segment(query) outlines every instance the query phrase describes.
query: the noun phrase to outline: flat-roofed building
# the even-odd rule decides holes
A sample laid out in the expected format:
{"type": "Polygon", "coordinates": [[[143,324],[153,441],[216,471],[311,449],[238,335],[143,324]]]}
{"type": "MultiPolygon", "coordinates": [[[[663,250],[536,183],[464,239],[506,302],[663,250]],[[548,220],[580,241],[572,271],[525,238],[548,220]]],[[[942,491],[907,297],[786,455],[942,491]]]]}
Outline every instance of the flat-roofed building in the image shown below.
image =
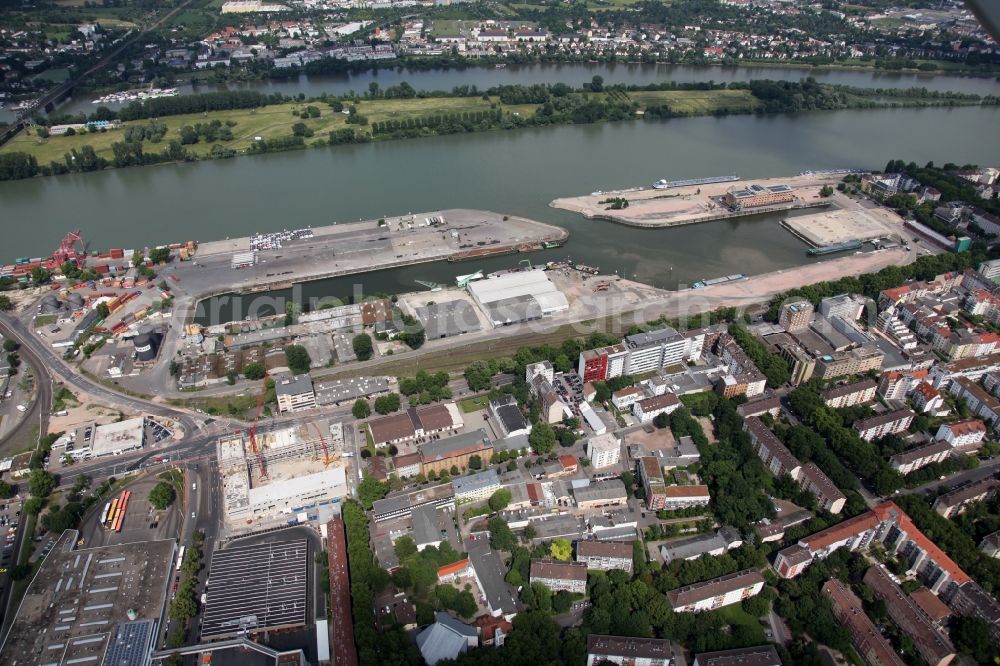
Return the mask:
{"type": "Polygon", "coordinates": [[[707,506],[711,500],[709,490],[707,485],[699,484],[693,485],[674,485],[666,486],[663,490],[663,508],[668,511],[700,506],[707,506]]]}
{"type": "Polygon", "coordinates": [[[143,416],[122,421],[96,426],[90,451],[95,458],[106,455],[116,455],[133,450],[143,448],[146,441],[146,420],[143,416]]]}
{"type": "Polygon", "coordinates": [[[624,375],[628,352],[623,344],[610,346],[591,350],[582,351],[579,358],[578,367],[578,373],[583,381],[602,381],[624,375]]]}
{"type": "Polygon", "coordinates": [[[814,309],[811,303],[803,300],[784,304],[780,307],[778,324],[789,332],[796,332],[808,328],[813,316],[814,309]]]}
{"type": "Polygon", "coordinates": [[[661,466],[655,457],[649,456],[642,456],[637,461],[637,472],[643,486],[647,507],[651,510],[664,509],[666,504],[665,483],[661,466]]]}
{"type": "Polygon", "coordinates": [[[397,518],[409,518],[413,509],[430,504],[436,508],[455,508],[454,490],[449,482],[435,486],[429,486],[412,491],[395,494],[374,502],[372,514],[376,522],[397,518]]]}
{"type": "Polygon", "coordinates": [[[500,479],[495,469],[490,469],[479,473],[457,478],[452,481],[455,499],[459,503],[487,499],[495,492],[501,488],[500,479]]]}
{"type": "Polygon", "coordinates": [[[899,409],[854,422],[853,427],[862,439],[869,442],[889,435],[898,433],[909,428],[916,413],[908,409],[899,409]]]}
{"type": "Polygon", "coordinates": [[[876,628],[863,610],[860,600],[844,583],[837,579],[831,579],[823,585],[822,592],[829,600],[835,617],[841,625],[845,627],[850,634],[853,646],[868,666],[905,666],[905,662],[897,655],[888,642],[876,628]]]}
{"type": "Polygon", "coordinates": [[[545,559],[541,560],[532,560],[530,566],[530,583],[540,582],[554,592],[564,590],[569,592],[582,594],[586,592],[587,566],[584,562],[565,562],[545,559]]]}
{"type": "Polygon", "coordinates": [[[586,452],[592,468],[599,469],[610,467],[619,463],[621,454],[621,443],[617,435],[609,433],[589,438],[586,445],[586,452]]]}
{"type": "Polygon", "coordinates": [[[587,666],[595,666],[608,662],[622,666],[685,666],[685,661],[682,648],[676,643],[665,639],[627,637],[590,634],[587,640],[587,666]]]}
{"type": "Polygon", "coordinates": [[[734,210],[743,210],[751,208],[756,208],[792,203],[795,199],[794,191],[787,185],[778,185],[764,186],[757,184],[752,184],[743,189],[732,189],[723,196],[723,202],[734,210]]]}
{"type": "Polygon", "coordinates": [[[900,630],[908,636],[913,643],[919,655],[931,666],[947,666],[956,655],[955,648],[947,636],[942,633],[916,602],[907,595],[903,591],[881,564],[869,568],[863,579],[866,586],[884,603],[889,616],[900,630]]]}
{"type": "Polygon", "coordinates": [[[814,372],[816,376],[827,380],[845,376],[863,374],[873,370],[880,370],[885,360],[885,353],[875,345],[863,345],[863,346],[822,356],[817,359],[814,372]]]}
{"type": "Polygon", "coordinates": [[[493,452],[493,447],[484,430],[480,429],[475,431],[465,433],[431,441],[420,446],[421,462],[421,470],[426,476],[432,472],[438,474],[444,471],[451,471],[451,467],[456,467],[460,470],[467,468],[470,460],[474,455],[479,456],[482,461],[488,462],[493,452]]]}
{"type": "Polygon", "coordinates": [[[782,662],[773,645],[762,645],[758,646],[711,652],[705,652],[697,654],[694,659],[693,666],[782,666],[782,662]]]}
{"type": "Polygon", "coordinates": [[[472,305],[465,300],[457,299],[440,303],[434,303],[415,308],[416,317],[424,327],[426,338],[431,340],[455,336],[480,330],[481,326],[478,315],[472,305]]]}
{"type": "Polygon", "coordinates": [[[623,374],[634,375],[649,372],[673,365],[698,361],[703,351],[705,335],[704,330],[692,331],[681,334],[671,327],[666,327],[657,330],[626,336],[623,343],[628,353],[627,360],[623,374]]]}
{"type": "Polygon", "coordinates": [[[586,564],[588,569],[603,570],[623,570],[630,574],[633,570],[633,542],[585,540],[576,541],[576,561],[586,564]]]}
{"type": "Polygon", "coordinates": [[[316,398],[311,378],[308,374],[277,378],[274,383],[278,408],[280,413],[284,414],[316,408],[316,398]]]}
{"type": "Polygon", "coordinates": [[[574,487],[573,492],[577,507],[582,510],[593,510],[593,509],[626,505],[628,495],[623,482],[619,479],[600,480],[581,487],[574,487]]]}
{"type": "Polygon", "coordinates": [[[754,570],[748,569],[667,592],[667,598],[674,612],[699,612],[716,609],[743,601],[758,594],[763,588],[766,582],[762,575],[754,570]]]}
{"type": "Polygon", "coordinates": [[[905,475],[934,463],[940,463],[951,456],[953,449],[947,442],[938,441],[893,455],[889,460],[891,466],[900,473],[905,475]]]}

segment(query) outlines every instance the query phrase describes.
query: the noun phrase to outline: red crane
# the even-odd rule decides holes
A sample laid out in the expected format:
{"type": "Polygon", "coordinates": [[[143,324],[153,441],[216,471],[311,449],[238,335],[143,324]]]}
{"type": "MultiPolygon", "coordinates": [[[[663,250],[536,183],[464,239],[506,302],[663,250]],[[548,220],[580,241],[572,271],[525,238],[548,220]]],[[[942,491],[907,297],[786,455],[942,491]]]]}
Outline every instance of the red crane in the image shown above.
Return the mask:
{"type": "Polygon", "coordinates": [[[83,268],[86,260],[86,246],[83,240],[80,229],[76,229],[66,234],[52,258],[55,265],[60,266],[68,261],[74,261],[79,268],[83,268]],[[76,244],[79,244],[79,250],[77,250],[76,244]]]}
{"type": "Polygon", "coordinates": [[[263,380],[263,386],[259,396],[253,421],[249,433],[250,448],[257,459],[262,478],[268,478],[265,461],[256,439],[256,431],[257,425],[262,409],[266,397],[268,376],[266,371],[263,380]]]}
{"type": "Polygon", "coordinates": [[[323,436],[320,428],[309,418],[308,422],[315,430],[320,440],[324,453],[324,465],[327,466],[329,465],[331,460],[328,447],[326,442],[323,436]]]}

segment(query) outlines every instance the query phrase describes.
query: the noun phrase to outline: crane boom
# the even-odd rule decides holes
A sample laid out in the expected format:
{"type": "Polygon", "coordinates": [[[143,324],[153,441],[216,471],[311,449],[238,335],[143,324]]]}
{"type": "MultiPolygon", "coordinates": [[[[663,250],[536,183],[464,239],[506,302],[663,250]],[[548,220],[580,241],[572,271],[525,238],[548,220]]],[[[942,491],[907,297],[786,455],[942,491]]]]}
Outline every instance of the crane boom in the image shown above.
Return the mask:
{"type": "Polygon", "coordinates": [[[254,417],[249,434],[250,447],[257,460],[260,470],[262,478],[268,478],[265,461],[256,439],[256,431],[257,425],[264,403],[267,391],[267,384],[268,376],[265,371],[262,389],[259,395],[254,417]]]}
{"type": "Polygon", "coordinates": [[[315,429],[318,436],[320,440],[324,453],[324,465],[327,466],[330,464],[331,460],[329,450],[326,442],[321,430],[315,423],[312,419],[307,420],[311,426],[315,429]]]}

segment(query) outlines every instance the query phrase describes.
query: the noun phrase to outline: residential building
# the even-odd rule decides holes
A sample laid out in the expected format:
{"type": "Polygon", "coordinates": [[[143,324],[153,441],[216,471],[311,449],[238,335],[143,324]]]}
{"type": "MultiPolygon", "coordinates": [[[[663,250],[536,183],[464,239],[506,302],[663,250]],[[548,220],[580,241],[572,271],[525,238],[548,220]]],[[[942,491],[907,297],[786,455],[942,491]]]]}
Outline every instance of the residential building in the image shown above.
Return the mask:
{"type": "Polygon", "coordinates": [[[452,467],[456,467],[460,470],[466,469],[472,456],[476,455],[484,462],[489,461],[493,451],[493,447],[484,430],[480,429],[475,431],[431,441],[420,446],[421,464],[421,470],[423,474],[428,475],[432,472],[439,474],[443,471],[450,472],[452,467]]]}
{"type": "Polygon", "coordinates": [[[526,383],[531,384],[535,377],[543,377],[550,383],[554,381],[554,369],[552,364],[549,360],[544,360],[539,362],[527,364],[525,370],[526,383]]]}
{"type": "Polygon", "coordinates": [[[457,478],[452,481],[456,503],[475,501],[487,499],[495,492],[501,488],[500,479],[495,469],[488,470],[474,474],[457,478]]]}
{"type": "Polygon", "coordinates": [[[316,399],[311,378],[308,374],[289,377],[282,377],[277,379],[274,384],[278,408],[280,413],[284,414],[316,408],[316,399]]]}
{"type": "Polygon", "coordinates": [[[415,477],[421,473],[421,455],[417,452],[394,456],[393,460],[396,476],[401,479],[415,477]]]}
{"type": "Polygon", "coordinates": [[[936,627],[930,618],[915,601],[905,594],[883,565],[877,565],[869,568],[863,579],[866,586],[874,593],[875,597],[883,601],[889,616],[900,630],[910,638],[920,656],[931,666],[947,666],[955,656],[956,652],[949,638],[936,627]]]}
{"type": "Polygon", "coordinates": [[[865,345],[859,347],[822,356],[816,359],[815,375],[823,379],[829,380],[845,376],[862,374],[881,369],[886,356],[876,345],[865,345]]]}
{"type": "Polygon", "coordinates": [[[623,482],[619,479],[608,479],[608,480],[592,482],[587,485],[573,488],[573,494],[578,508],[582,510],[590,510],[607,507],[622,506],[627,504],[628,495],[623,482]]]}
{"type": "Polygon", "coordinates": [[[629,409],[636,403],[642,400],[646,399],[646,393],[639,387],[632,386],[621,389],[613,393],[611,400],[613,405],[621,411],[629,409]]]}
{"type": "Polygon", "coordinates": [[[624,375],[628,353],[624,344],[610,346],[581,352],[577,372],[584,382],[589,381],[602,381],[624,375]]]}
{"type": "Polygon", "coordinates": [[[532,394],[537,397],[541,410],[541,416],[544,421],[550,424],[559,423],[565,418],[572,415],[572,411],[560,397],[553,385],[543,375],[537,375],[529,385],[532,394]]]}
{"type": "Polygon", "coordinates": [[[960,377],[952,381],[949,388],[950,392],[957,397],[965,400],[970,412],[987,422],[993,423],[1000,419],[1000,399],[986,392],[984,388],[969,378],[960,377]]]}
{"type": "Polygon", "coordinates": [[[912,423],[915,413],[908,409],[899,409],[854,422],[853,427],[862,439],[870,442],[877,439],[906,430],[912,423]]]}
{"type": "Polygon", "coordinates": [[[693,560],[705,555],[718,556],[743,545],[743,541],[738,531],[730,527],[722,527],[717,532],[698,535],[671,541],[661,546],[660,551],[666,564],[676,560],[693,560]]]}
{"type": "Polygon", "coordinates": [[[591,467],[595,469],[602,469],[619,464],[621,453],[621,443],[616,435],[612,433],[606,433],[606,434],[590,438],[587,442],[586,447],[586,454],[591,463],[591,467]]]}
{"type": "Polygon", "coordinates": [[[530,583],[540,582],[554,592],[564,590],[569,592],[582,594],[586,592],[587,570],[587,564],[582,562],[564,562],[545,559],[541,560],[532,560],[530,566],[530,583]]]}
{"type": "Polygon", "coordinates": [[[866,379],[857,382],[835,386],[830,388],[823,392],[822,396],[825,404],[829,407],[837,409],[868,403],[875,399],[877,384],[874,380],[866,379]]]}
{"type": "Polygon", "coordinates": [[[631,575],[633,568],[633,542],[582,540],[576,542],[576,562],[583,562],[588,569],[601,570],[623,570],[631,575]]]}
{"type": "Polygon", "coordinates": [[[682,649],[676,642],[664,639],[612,636],[589,634],[587,641],[587,666],[595,666],[608,662],[622,666],[685,666],[685,661],[682,649]]]}
{"type": "Polygon", "coordinates": [[[483,615],[476,618],[474,625],[478,628],[480,636],[480,644],[484,646],[501,647],[504,645],[506,637],[512,632],[513,625],[507,620],[503,616],[495,617],[491,615],[483,615]]]}
{"type": "Polygon", "coordinates": [[[933,387],[931,384],[925,382],[918,385],[911,395],[911,399],[916,409],[922,413],[936,416],[944,410],[945,401],[939,390],[933,387]]]}
{"type": "Polygon", "coordinates": [[[901,474],[905,475],[934,463],[942,462],[951,456],[953,449],[945,442],[938,441],[893,455],[889,460],[891,466],[901,474]]]}
{"type": "Polygon", "coordinates": [[[811,303],[803,300],[791,303],[787,303],[782,305],[779,312],[779,325],[784,328],[787,332],[795,332],[804,330],[808,328],[813,316],[814,309],[811,303]]]}
{"type": "Polygon", "coordinates": [[[959,421],[942,424],[936,432],[935,439],[946,442],[953,448],[965,450],[977,449],[985,437],[987,432],[986,424],[980,419],[966,419],[959,421]]]}
{"type": "Polygon", "coordinates": [[[811,512],[788,501],[772,498],[772,503],[775,509],[776,514],[774,518],[764,518],[753,526],[761,542],[770,542],[783,540],[786,529],[810,520],[814,516],[811,512]]]}
{"type": "Polygon", "coordinates": [[[712,610],[743,601],[758,594],[763,588],[766,581],[760,573],[751,569],[741,571],[667,592],[667,598],[674,612],[697,612],[712,610]]]}
{"type": "Polygon", "coordinates": [[[665,487],[663,491],[663,509],[668,511],[700,506],[707,506],[711,500],[708,487],[707,485],[671,485],[665,487]]]}
{"type": "Polygon", "coordinates": [[[979,545],[980,550],[987,556],[995,559],[1000,558],[1000,531],[997,531],[985,536],[981,541],[979,545]]]}
{"type": "Polygon", "coordinates": [[[881,374],[877,390],[877,394],[888,400],[903,400],[922,382],[929,376],[927,370],[905,372],[899,371],[886,371],[881,374]]]}
{"type": "Polygon", "coordinates": [[[531,425],[523,415],[514,397],[510,395],[505,395],[495,400],[491,400],[489,404],[489,410],[502,433],[503,438],[519,435],[528,435],[531,431],[531,425]]]}
{"type": "Polygon", "coordinates": [[[753,416],[761,416],[766,413],[775,418],[779,416],[782,408],[780,399],[776,396],[772,396],[768,397],[760,398],[740,404],[737,408],[737,412],[743,419],[753,416]]]}
{"type": "Polygon", "coordinates": [[[651,456],[639,457],[636,464],[638,477],[643,486],[647,507],[650,511],[664,509],[666,504],[665,490],[666,486],[661,467],[657,459],[651,456]]]}
{"type": "Polygon", "coordinates": [[[995,645],[1000,644],[1000,604],[992,595],[988,593],[975,581],[969,580],[950,593],[945,599],[954,614],[960,616],[975,616],[986,622],[990,629],[991,642],[995,645]]]}
{"type": "Polygon", "coordinates": [[[758,646],[711,652],[705,652],[697,654],[694,659],[693,666],[782,666],[782,662],[773,645],[762,645],[758,646]]]}
{"type": "Polygon", "coordinates": [[[674,393],[664,393],[663,395],[657,396],[636,402],[633,406],[633,413],[641,423],[648,423],[652,421],[661,414],[669,414],[682,406],[679,399],[674,393]]]}
{"type": "Polygon", "coordinates": [[[690,331],[682,335],[669,326],[658,330],[627,336],[624,340],[624,345],[627,351],[627,359],[623,374],[632,375],[640,374],[677,364],[697,361],[702,354],[704,343],[704,331],[690,331]]]}
{"type": "Polygon", "coordinates": [[[855,649],[868,666],[905,666],[905,662],[897,655],[886,639],[866,615],[858,598],[847,585],[837,579],[831,579],[822,586],[822,593],[829,599],[834,616],[841,625],[845,627],[851,636],[852,643],[855,649]]]}
{"type": "Polygon", "coordinates": [[[846,497],[829,478],[815,463],[811,461],[803,465],[799,482],[802,488],[815,496],[819,507],[835,515],[840,513],[846,503],[846,497]]]}
{"type": "Polygon", "coordinates": [[[964,512],[967,507],[975,503],[984,501],[993,495],[1000,485],[1000,481],[991,476],[984,479],[965,483],[937,497],[933,505],[934,510],[946,518],[951,518],[964,512]]]}

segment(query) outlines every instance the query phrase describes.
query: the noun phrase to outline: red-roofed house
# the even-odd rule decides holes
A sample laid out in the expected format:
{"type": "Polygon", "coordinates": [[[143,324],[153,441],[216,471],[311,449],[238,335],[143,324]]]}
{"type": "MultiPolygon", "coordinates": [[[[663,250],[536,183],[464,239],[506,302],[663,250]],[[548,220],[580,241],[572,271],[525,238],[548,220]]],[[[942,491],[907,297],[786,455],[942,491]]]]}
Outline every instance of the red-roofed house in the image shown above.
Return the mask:
{"type": "Polygon", "coordinates": [[[562,467],[565,474],[572,474],[577,472],[579,465],[577,458],[571,455],[561,455],[558,460],[562,467]]]}
{"type": "Polygon", "coordinates": [[[467,575],[472,572],[472,568],[468,559],[464,559],[453,563],[442,566],[438,570],[438,580],[441,582],[448,582],[467,575]]]}
{"type": "Polygon", "coordinates": [[[928,383],[925,382],[918,385],[912,394],[911,399],[918,410],[922,413],[934,415],[939,415],[944,405],[944,399],[940,392],[928,383]]]}
{"type": "Polygon", "coordinates": [[[951,423],[942,424],[935,435],[935,439],[947,442],[951,447],[964,449],[978,448],[988,432],[985,423],[978,419],[967,419],[951,423]]]}

